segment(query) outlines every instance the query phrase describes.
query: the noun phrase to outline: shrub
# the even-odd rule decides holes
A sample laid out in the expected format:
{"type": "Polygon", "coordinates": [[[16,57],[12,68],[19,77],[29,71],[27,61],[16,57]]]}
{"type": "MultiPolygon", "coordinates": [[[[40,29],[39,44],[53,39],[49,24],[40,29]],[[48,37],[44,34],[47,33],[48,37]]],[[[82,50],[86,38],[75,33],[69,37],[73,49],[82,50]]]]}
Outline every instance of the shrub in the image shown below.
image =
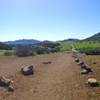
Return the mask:
{"type": "Polygon", "coordinates": [[[50,52],[47,48],[41,48],[43,49],[39,49],[35,52],[38,54],[46,54],[50,52]]]}
{"type": "Polygon", "coordinates": [[[36,56],[37,54],[38,53],[34,52],[33,51],[32,56],[36,56]]]}
{"type": "Polygon", "coordinates": [[[100,55],[100,49],[80,49],[78,50],[82,53],[84,53],[88,55],[100,55]]]}
{"type": "Polygon", "coordinates": [[[23,57],[32,56],[32,54],[33,52],[31,47],[27,46],[20,46],[16,47],[16,55],[20,57],[23,57]]]}
{"type": "Polygon", "coordinates": [[[9,51],[5,51],[4,54],[4,56],[12,56],[13,54],[13,52],[9,51]]]}
{"type": "Polygon", "coordinates": [[[57,47],[53,48],[49,51],[53,53],[58,52],[60,51],[60,47],[57,47]]]}

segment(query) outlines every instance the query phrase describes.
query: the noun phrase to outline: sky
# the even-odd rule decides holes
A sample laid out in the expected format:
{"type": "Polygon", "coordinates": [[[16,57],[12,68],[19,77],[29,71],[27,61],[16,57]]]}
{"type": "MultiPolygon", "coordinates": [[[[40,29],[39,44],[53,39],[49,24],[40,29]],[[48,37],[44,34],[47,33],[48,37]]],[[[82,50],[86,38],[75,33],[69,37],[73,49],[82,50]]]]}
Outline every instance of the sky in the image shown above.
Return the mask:
{"type": "Polygon", "coordinates": [[[100,32],[100,0],[0,0],[0,41],[5,41],[23,39],[32,39],[45,40],[49,40],[53,41],[66,39],[70,38],[74,38],[83,39],[88,37],[96,33],[100,32]]]}

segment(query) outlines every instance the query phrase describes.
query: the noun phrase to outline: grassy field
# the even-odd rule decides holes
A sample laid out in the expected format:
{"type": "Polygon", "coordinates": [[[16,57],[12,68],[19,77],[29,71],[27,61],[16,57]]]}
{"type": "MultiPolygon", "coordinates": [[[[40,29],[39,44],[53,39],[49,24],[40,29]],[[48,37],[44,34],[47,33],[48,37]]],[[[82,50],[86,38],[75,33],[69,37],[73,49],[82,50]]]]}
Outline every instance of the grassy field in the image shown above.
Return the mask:
{"type": "Polygon", "coordinates": [[[73,43],[66,42],[62,42],[60,47],[60,51],[70,51],[71,49],[72,44],[73,44],[76,49],[77,50],[82,53],[84,53],[88,55],[100,55],[100,42],[77,42],[73,43]]]}
{"type": "Polygon", "coordinates": [[[78,43],[74,43],[75,48],[78,49],[85,49],[83,48],[88,49],[96,49],[100,48],[100,42],[76,42],[78,43]]]}
{"type": "Polygon", "coordinates": [[[74,45],[76,49],[77,50],[82,53],[85,53],[89,55],[100,55],[100,42],[78,42],[74,43],[74,45]]]}
{"type": "Polygon", "coordinates": [[[71,51],[71,47],[72,49],[71,44],[73,43],[65,42],[61,42],[60,44],[61,44],[60,46],[60,50],[61,52],[66,51],[71,51]]]}

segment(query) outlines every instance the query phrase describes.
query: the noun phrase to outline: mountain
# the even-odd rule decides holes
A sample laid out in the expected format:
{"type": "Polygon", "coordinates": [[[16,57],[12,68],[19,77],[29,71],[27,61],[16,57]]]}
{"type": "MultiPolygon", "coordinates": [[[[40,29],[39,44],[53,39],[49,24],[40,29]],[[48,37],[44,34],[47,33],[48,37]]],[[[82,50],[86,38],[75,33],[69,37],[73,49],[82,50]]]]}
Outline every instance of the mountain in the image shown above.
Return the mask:
{"type": "Polygon", "coordinates": [[[100,32],[90,37],[83,40],[81,41],[100,41],[100,32]]]}
{"type": "Polygon", "coordinates": [[[66,39],[61,42],[77,42],[81,40],[77,39],[69,38],[71,39],[66,39]]]}
{"type": "Polygon", "coordinates": [[[53,47],[53,48],[61,44],[58,43],[60,42],[46,40],[44,41],[36,44],[33,46],[37,46],[48,47],[53,47]]]}
{"type": "Polygon", "coordinates": [[[41,42],[42,41],[31,39],[24,39],[20,40],[10,41],[4,42],[5,44],[14,45],[31,45],[36,44],[41,42]]]}

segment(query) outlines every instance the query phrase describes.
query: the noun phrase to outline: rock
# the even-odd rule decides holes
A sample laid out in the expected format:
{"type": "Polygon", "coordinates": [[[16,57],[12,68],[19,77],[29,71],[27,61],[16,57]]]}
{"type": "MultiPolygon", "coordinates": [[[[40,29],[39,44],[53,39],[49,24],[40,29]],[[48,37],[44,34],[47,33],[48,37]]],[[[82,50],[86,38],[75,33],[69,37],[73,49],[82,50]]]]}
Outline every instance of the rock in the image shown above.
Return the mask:
{"type": "Polygon", "coordinates": [[[85,64],[82,60],[79,64],[80,66],[85,65],[85,64]]]}
{"type": "Polygon", "coordinates": [[[82,69],[87,69],[87,65],[83,64],[84,65],[80,65],[82,69]]]}
{"type": "Polygon", "coordinates": [[[92,72],[91,68],[86,68],[82,70],[81,73],[82,74],[90,74],[88,73],[92,72]]]}
{"type": "Polygon", "coordinates": [[[14,91],[14,87],[11,85],[9,85],[8,90],[9,92],[13,92],[14,91]]]}
{"type": "Polygon", "coordinates": [[[21,73],[24,75],[33,75],[34,71],[33,70],[33,66],[28,66],[30,67],[25,67],[21,69],[21,73]]]}
{"type": "Polygon", "coordinates": [[[81,72],[81,74],[88,74],[89,72],[85,69],[84,68],[81,72]]]}
{"type": "Polygon", "coordinates": [[[87,65],[82,61],[78,64],[80,65],[82,69],[86,69],[87,67],[87,65]]]}
{"type": "Polygon", "coordinates": [[[99,86],[97,79],[93,78],[89,78],[87,81],[88,85],[92,87],[96,87],[99,86]]]}
{"type": "Polygon", "coordinates": [[[0,79],[0,86],[4,87],[8,89],[8,91],[12,91],[13,93],[14,90],[13,85],[12,87],[13,81],[11,80],[1,76],[0,79]]]}
{"type": "Polygon", "coordinates": [[[0,86],[5,87],[7,87],[13,82],[9,79],[4,78],[6,77],[0,77],[0,86]]]}
{"type": "Polygon", "coordinates": [[[85,69],[89,72],[93,72],[91,68],[87,68],[85,69]]]}
{"type": "Polygon", "coordinates": [[[75,62],[79,63],[77,62],[81,61],[77,58],[75,60],[75,62]]]}

